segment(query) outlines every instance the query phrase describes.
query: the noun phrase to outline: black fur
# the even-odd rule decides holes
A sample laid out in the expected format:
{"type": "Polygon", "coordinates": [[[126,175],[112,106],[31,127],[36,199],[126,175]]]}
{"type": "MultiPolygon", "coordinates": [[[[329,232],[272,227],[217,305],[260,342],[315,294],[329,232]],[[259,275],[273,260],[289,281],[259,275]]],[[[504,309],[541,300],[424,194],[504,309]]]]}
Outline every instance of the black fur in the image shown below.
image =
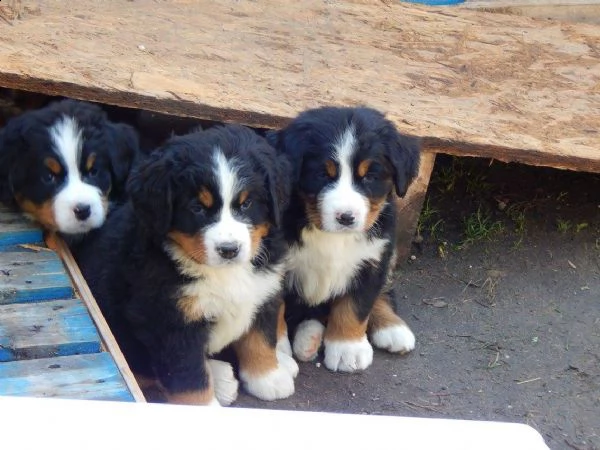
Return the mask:
{"type": "Polygon", "coordinates": [[[62,100],[36,110],[31,110],[11,119],[0,132],[0,201],[13,208],[18,208],[17,198],[38,205],[51,201],[65,187],[67,176],[67,168],[53,144],[50,134],[52,127],[65,117],[74,118],[82,135],[82,145],[78,171],[83,182],[99,189],[111,201],[122,201],[124,187],[129,173],[138,156],[138,138],[134,129],[128,125],[110,122],[101,108],[94,104],[73,100],[62,100]],[[52,158],[60,162],[62,169],[60,176],[53,177],[44,161],[48,158],[52,158]],[[91,153],[95,154],[93,169],[89,171],[85,164],[91,153]]]}
{"type": "MultiPolygon", "coordinates": [[[[308,305],[302,293],[291,283],[287,283],[286,302],[286,318],[292,334],[301,321],[311,318],[326,318],[335,299],[345,296],[351,296],[357,318],[362,321],[368,318],[376,298],[388,288],[387,282],[395,260],[396,234],[396,216],[395,195],[404,196],[410,184],[417,175],[419,164],[419,142],[415,139],[400,134],[392,123],[376,110],[364,107],[353,108],[324,107],[303,112],[285,128],[268,134],[268,138],[273,145],[290,159],[293,169],[295,186],[290,204],[284,217],[284,227],[288,244],[293,248],[305,247],[302,237],[303,231],[315,228],[307,213],[307,202],[321,203],[323,194],[338,181],[326,171],[326,161],[335,159],[334,147],[346,130],[353,129],[356,143],[352,158],[352,188],[367,200],[385,199],[384,206],[372,226],[362,231],[369,240],[386,239],[386,244],[377,263],[364,260],[357,265],[353,276],[347,279],[345,291],[325,299],[316,305],[308,305]],[[364,176],[358,175],[358,167],[362,161],[369,161],[368,171],[364,176]]],[[[340,248],[334,258],[344,258],[344,249],[340,248]]]]}
{"type": "MultiPolygon", "coordinates": [[[[85,276],[132,368],[137,373],[157,378],[168,394],[206,389],[208,382],[205,366],[208,345],[215,318],[204,318],[189,322],[177,306],[183,286],[193,281],[199,283],[206,281],[184,272],[166,247],[174,244],[171,238],[173,231],[191,236],[199,234],[216,221],[223,206],[217,190],[213,189],[217,183],[213,157],[218,147],[228,160],[235,159],[237,171],[243,179],[241,188],[250,192],[251,205],[234,213],[238,219],[251,225],[270,223],[269,231],[262,241],[264,252],[250,261],[252,273],[268,272],[285,257],[286,247],[278,225],[280,212],[287,205],[289,193],[285,180],[289,178],[289,165],[266,141],[245,127],[230,125],[172,138],[156,150],[133,171],[128,184],[129,201],[111,216],[95,241],[80,254],[79,261],[85,276]],[[214,205],[203,208],[198,202],[198,192],[207,186],[214,194],[214,205]]],[[[265,300],[257,313],[256,323],[274,347],[276,317],[273,312],[280,297],[265,300]]]]}

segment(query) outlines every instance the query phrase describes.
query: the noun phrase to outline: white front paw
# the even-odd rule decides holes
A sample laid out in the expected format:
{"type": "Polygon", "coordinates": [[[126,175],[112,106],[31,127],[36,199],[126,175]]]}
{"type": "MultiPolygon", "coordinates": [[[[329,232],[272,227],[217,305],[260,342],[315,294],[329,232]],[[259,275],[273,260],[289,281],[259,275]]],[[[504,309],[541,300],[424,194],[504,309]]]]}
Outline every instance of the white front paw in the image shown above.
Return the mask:
{"type": "Polygon", "coordinates": [[[286,398],[292,395],[295,391],[294,382],[294,378],[297,371],[290,365],[280,363],[280,358],[286,357],[292,359],[284,354],[280,353],[277,355],[279,362],[277,368],[261,376],[253,376],[248,374],[243,371],[240,372],[240,378],[246,391],[250,394],[260,399],[269,401],[286,398]]]}
{"type": "Polygon", "coordinates": [[[213,359],[208,359],[208,365],[212,374],[215,396],[220,405],[227,406],[234,402],[237,399],[239,383],[235,377],[232,365],[226,362],[213,359]]]}
{"type": "Polygon", "coordinates": [[[279,366],[284,368],[294,379],[298,375],[299,367],[295,360],[289,355],[283,352],[277,351],[276,354],[279,366]]]}
{"type": "Polygon", "coordinates": [[[325,350],[324,363],[327,368],[333,371],[349,372],[353,372],[365,369],[371,365],[373,358],[373,350],[371,345],[365,336],[357,341],[335,341],[325,340],[325,350]]]}
{"type": "Polygon", "coordinates": [[[312,319],[304,321],[298,325],[294,338],[293,345],[293,352],[297,359],[304,362],[310,361],[316,358],[321,345],[325,328],[323,324],[317,320],[312,319]]]}
{"type": "Polygon", "coordinates": [[[375,347],[386,350],[393,353],[406,353],[412,351],[415,347],[415,336],[407,325],[401,324],[380,329],[371,334],[371,341],[375,347]]]}
{"type": "Polygon", "coordinates": [[[276,349],[277,351],[285,354],[291,357],[292,355],[292,349],[288,336],[287,332],[279,338],[276,345],[276,349]]]}

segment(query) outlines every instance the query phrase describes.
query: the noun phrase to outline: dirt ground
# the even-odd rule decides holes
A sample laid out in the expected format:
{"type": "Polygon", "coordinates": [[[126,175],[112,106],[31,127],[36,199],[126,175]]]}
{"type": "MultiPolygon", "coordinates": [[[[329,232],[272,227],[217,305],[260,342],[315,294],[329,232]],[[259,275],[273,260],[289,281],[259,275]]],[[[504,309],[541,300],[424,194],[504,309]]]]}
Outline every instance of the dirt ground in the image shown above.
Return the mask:
{"type": "Polygon", "coordinates": [[[269,404],[241,394],[236,406],[405,416],[507,421],[526,423],[538,430],[552,449],[600,449],[600,176],[483,160],[438,156],[420,226],[422,241],[412,249],[414,258],[398,272],[398,283],[403,300],[401,312],[417,336],[417,348],[406,357],[376,351],[373,365],[362,374],[334,374],[318,363],[301,363],[294,397],[269,404]]]}

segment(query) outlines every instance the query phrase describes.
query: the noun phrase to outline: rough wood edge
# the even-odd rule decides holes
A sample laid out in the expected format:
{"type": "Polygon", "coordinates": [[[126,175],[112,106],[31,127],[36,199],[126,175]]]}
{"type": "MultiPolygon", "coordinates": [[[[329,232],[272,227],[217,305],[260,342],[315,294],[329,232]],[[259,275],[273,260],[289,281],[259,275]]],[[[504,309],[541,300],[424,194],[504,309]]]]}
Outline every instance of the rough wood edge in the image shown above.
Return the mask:
{"type": "Polygon", "coordinates": [[[518,149],[506,147],[487,145],[479,145],[461,142],[454,142],[446,141],[435,138],[426,137],[422,139],[424,151],[452,155],[462,157],[470,157],[489,158],[508,163],[515,162],[529,165],[595,173],[600,173],[600,159],[593,160],[589,158],[572,155],[549,154],[533,149],[518,149]]]}
{"type": "Polygon", "coordinates": [[[54,235],[47,236],[48,246],[56,251],[62,259],[73,282],[74,288],[86,306],[100,334],[103,344],[112,356],[123,378],[135,401],[145,403],[146,400],[113,335],[106,321],[73,256],[65,242],[59,236],[54,235]]]}
{"type": "Polygon", "coordinates": [[[259,128],[279,128],[285,126],[291,119],[286,117],[246,110],[219,108],[173,96],[172,98],[159,97],[131,92],[125,92],[89,86],[81,86],[75,83],[56,81],[33,77],[24,77],[17,74],[0,73],[0,87],[22,90],[48,95],[68,97],[81,100],[128,108],[141,109],[154,112],[183,117],[191,117],[206,120],[241,124],[259,128]]]}

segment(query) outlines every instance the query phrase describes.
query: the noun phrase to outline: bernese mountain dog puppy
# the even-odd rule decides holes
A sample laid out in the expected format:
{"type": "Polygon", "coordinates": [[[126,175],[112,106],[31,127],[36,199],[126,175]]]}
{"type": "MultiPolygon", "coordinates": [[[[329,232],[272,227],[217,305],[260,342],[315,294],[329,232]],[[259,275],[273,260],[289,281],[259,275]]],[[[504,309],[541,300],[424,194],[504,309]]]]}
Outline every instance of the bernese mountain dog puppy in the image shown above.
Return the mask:
{"type": "Polygon", "coordinates": [[[223,350],[233,348],[239,363],[239,377],[248,393],[268,401],[293,395],[298,366],[293,358],[284,323],[282,291],[287,248],[280,227],[281,213],[290,199],[289,163],[265,139],[246,127],[235,125],[221,125],[207,130],[170,138],[135,167],[127,184],[128,201],[111,215],[99,234],[80,255],[80,266],[125,356],[136,375],[146,379],[156,379],[168,402],[184,404],[230,404],[237,397],[238,383],[229,363],[212,358],[223,350]]]}
{"type": "Polygon", "coordinates": [[[395,263],[396,194],[402,197],[417,174],[420,157],[418,140],[400,134],[391,122],[378,111],[364,107],[354,108],[324,107],[303,112],[284,129],[267,134],[270,142],[290,159],[293,168],[294,185],[290,205],[284,218],[284,227],[290,248],[288,273],[286,281],[286,318],[291,333],[295,332],[292,345],[294,354],[301,362],[315,359],[324,341],[324,365],[332,371],[352,372],[365,369],[372,363],[373,349],[367,338],[368,333],[373,345],[391,352],[404,353],[414,349],[415,337],[404,321],[397,315],[396,298],[391,276],[395,263]]]}
{"type": "Polygon", "coordinates": [[[109,200],[120,199],[128,175],[138,153],[138,137],[136,131],[129,125],[109,121],[104,111],[97,105],[85,102],[68,99],[52,103],[40,109],[28,111],[9,120],[0,133],[0,202],[20,210],[47,230],[58,232],[68,239],[74,240],[103,225],[109,209],[109,200]]]}

